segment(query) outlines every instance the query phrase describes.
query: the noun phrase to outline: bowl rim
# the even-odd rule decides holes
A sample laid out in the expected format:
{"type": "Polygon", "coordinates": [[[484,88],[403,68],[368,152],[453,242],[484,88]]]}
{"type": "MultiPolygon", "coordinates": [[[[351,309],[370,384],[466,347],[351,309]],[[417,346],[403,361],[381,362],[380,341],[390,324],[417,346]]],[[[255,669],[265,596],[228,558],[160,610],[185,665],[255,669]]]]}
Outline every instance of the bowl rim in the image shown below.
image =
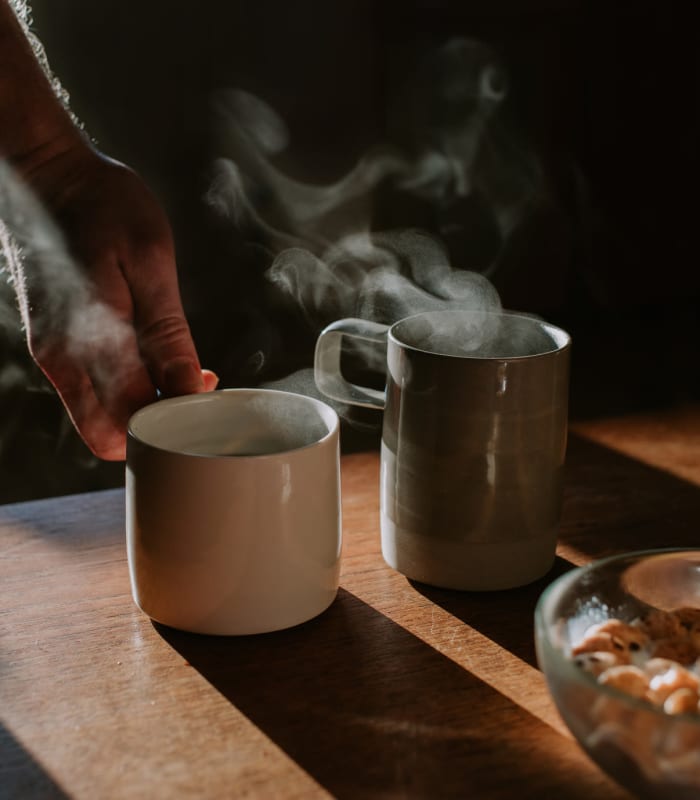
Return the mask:
{"type": "MultiPolygon", "coordinates": [[[[594,675],[582,669],[571,670],[575,665],[573,659],[566,655],[562,647],[555,642],[550,634],[553,622],[547,622],[546,612],[572,584],[580,580],[583,575],[593,572],[611,563],[683,553],[692,553],[700,557],[700,547],[671,547],[667,548],[653,548],[635,551],[627,551],[600,558],[583,565],[574,567],[552,581],[541,593],[536,604],[534,616],[536,641],[543,641],[558,663],[573,674],[579,676],[582,681],[605,696],[620,700],[637,709],[656,715],[670,723],[677,720],[695,726],[700,726],[700,713],[687,713],[670,714],[662,708],[640,698],[635,697],[619,689],[599,683],[594,675]]],[[[546,678],[547,672],[538,656],[539,666],[546,678]]]]}

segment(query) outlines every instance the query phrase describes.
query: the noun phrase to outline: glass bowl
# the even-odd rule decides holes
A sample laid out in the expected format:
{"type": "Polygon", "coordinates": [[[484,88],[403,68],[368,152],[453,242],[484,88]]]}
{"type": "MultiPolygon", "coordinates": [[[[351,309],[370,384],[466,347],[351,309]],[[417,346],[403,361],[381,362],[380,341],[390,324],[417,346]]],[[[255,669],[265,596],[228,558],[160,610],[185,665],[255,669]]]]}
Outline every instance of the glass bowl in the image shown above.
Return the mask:
{"type": "Polygon", "coordinates": [[[700,597],[700,550],[664,550],[629,553],[603,559],[562,575],[543,592],[536,607],[535,624],[537,656],[558,711],[578,742],[595,762],[615,780],[641,797],[682,799],[700,798],[700,715],[694,693],[694,680],[700,682],[700,597]],[[682,665],[672,673],[675,661],[682,665]]]}

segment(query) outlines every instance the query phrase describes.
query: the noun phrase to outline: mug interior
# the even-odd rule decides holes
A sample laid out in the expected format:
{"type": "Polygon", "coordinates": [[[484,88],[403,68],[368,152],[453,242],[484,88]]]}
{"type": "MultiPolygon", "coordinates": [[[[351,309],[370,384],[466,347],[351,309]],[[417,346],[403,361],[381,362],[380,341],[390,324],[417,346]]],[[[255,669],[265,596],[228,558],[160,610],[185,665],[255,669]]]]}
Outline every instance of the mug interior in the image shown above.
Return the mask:
{"type": "Polygon", "coordinates": [[[484,358],[512,358],[536,356],[564,349],[570,342],[570,336],[559,328],[534,317],[506,312],[493,312],[458,310],[424,312],[404,319],[391,326],[390,336],[400,345],[434,354],[459,357],[484,358]]]}
{"type": "Polygon", "coordinates": [[[306,447],[321,441],[332,433],[339,424],[335,411],[325,404],[312,398],[282,391],[258,389],[231,389],[162,400],[140,410],[133,415],[129,424],[129,435],[147,445],[164,450],[192,455],[216,457],[239,456],[261,456],[281,453],[306,447]]]}

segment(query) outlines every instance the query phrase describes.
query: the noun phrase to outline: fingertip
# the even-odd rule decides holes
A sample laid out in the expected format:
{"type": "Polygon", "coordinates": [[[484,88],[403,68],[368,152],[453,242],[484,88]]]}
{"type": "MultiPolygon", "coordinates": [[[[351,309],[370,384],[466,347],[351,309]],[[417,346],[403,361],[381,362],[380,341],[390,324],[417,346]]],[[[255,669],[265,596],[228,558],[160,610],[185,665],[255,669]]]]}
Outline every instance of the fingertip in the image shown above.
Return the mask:
{"type": "Polygon", "coordinates": [[[95,457],[103,461],[126,461],[126,431],[100,408],[95,408],[90,416],[82,419],[72,420],[82,440],[95,457]]]}
{"type": "Polygon", "coordinates": [[[189,360],[179,360],[171,363],[166,366],[163,373],[163,384],[160,388],[163,395],[169,397],[198,393],[205,390],[205,383],[203,372],[196,364],[189,360]]]}
{"type": "Polygon", "coordinates": [[[117,462],[126,460],[126,443],[117,443],[108,447],[94,447],[87,443],[95,456],[104,461],[117,462]]]}

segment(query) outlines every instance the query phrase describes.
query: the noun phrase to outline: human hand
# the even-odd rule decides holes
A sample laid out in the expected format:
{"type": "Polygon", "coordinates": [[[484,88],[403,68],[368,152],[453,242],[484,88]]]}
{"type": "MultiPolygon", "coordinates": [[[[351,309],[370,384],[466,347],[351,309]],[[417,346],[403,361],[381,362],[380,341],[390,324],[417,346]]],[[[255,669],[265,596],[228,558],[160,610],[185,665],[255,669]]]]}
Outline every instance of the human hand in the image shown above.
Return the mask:
{"type": "Polygon", "coordinates": [[[182,307],[177,281],[173,240],[165,214],[146,184],[130,169],[98,153],[82,140],[44,162],[34,163],[24,176],[64,238],[65,247],[47,217],[29,238],[15,281],[31,355],[56,389],[82,439],[96,455],[109,461],[125,458],[126,426],[131,413],[156,398],[212,390],[218,381],[214,373],[201,368],[182,307]]]}

